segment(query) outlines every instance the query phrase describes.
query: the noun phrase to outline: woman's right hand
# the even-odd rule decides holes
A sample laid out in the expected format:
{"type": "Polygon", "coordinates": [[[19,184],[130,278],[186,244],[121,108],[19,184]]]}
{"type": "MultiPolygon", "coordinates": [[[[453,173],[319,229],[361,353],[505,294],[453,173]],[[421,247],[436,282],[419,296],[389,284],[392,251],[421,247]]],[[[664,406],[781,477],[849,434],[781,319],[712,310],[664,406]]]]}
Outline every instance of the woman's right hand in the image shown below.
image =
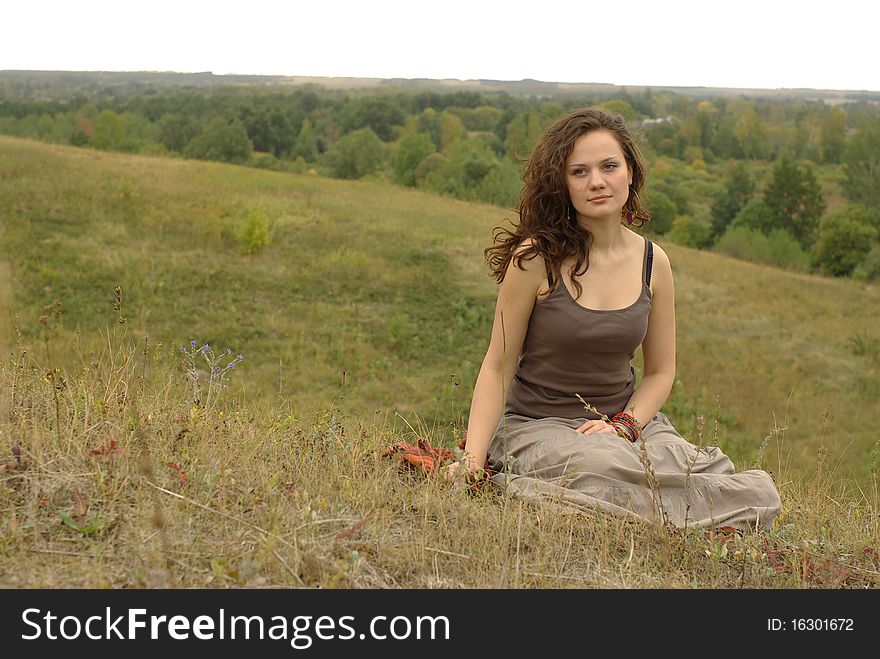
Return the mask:
{"type": "Polygon", "coordinates": [[[609,423],[601,419],[596,420],[587,420],[586,422],[576,429],[576,432],[586,435],[595,434],[593,433],[608,431],[617,434],[617,431],[615,427],[609,423]]]}

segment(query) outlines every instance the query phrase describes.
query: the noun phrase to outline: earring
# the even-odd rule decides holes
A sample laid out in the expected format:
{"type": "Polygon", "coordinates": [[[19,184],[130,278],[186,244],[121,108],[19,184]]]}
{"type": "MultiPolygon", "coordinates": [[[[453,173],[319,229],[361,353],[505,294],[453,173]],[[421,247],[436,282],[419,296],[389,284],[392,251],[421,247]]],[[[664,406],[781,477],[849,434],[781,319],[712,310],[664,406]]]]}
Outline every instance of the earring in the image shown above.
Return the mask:
{"type": "Polygon", "coordinates": [[[630,225],[633,223],[634,219],[634,214],[631,212],[627,212],[625,216],[626,218],[627,224],[630,225]]]}

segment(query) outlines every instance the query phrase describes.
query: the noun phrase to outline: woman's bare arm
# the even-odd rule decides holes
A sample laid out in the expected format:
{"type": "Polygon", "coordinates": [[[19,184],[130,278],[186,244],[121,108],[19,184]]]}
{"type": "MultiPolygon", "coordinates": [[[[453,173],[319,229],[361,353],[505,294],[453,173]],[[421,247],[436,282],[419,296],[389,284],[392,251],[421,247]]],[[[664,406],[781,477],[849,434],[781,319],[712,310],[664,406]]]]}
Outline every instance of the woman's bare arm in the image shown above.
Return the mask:
{"type": "MultiPolygon", "coordinates": [[[[471,474],[482,468],[486,458],[488,447],[502,413],[506,395],[515,372],[522,349],[534,303],[545,272],[543,259],[539,256],[531,260],[523,260],[521,269],[510,262],[499,290],[489,348],[483,361],[475,385],[468,422],[467,439],[465,450],[468,461],[468,470],[471,474]]],[[[517,251],[524,249],[524,244],[517,251]]]]}
{"type": "Polygon", "coordinates": [[[633,414],[642,427],[651,420],[668,398],[674,382],[676,370],[676,335],[673,275],[670,262],[665,252],[655,244],[654,275],[652,302],[647,333],[642,345],[644,368],[644,375],[640,384],[629,400],[626,410],[633,414]]]}

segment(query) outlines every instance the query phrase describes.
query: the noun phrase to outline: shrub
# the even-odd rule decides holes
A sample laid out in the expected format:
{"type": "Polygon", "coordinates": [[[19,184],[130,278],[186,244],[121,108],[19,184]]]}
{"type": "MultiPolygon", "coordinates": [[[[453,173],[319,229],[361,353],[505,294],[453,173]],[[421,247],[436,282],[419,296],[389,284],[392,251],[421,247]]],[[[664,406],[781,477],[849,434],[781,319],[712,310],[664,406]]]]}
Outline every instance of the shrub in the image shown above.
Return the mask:
{"type": "Polygon", "coordinates": [[[687,215],[679,215],[673,222],[672,228],[668,235],[669,239],[678,244],[689,247],[698,248],[702,248],[708,245],[710,240],[710,222],[687,215]]]}
{"type": "Polygon", "coordinates": [[[853,277],[862,281],[876,281],[880,280],[880,244],[875,244],[870,251],[853,271],[853,277]]]}
{"type": "Polygon", "coordinates": [[[651,221],[647,226],[657,234],[661,235],[667,233],[671,228],[674,220],[677,214],[677,209],[675,203],[665,194],[659,191],[653,190],[649,190],[647,196],[647,203],[648,209],[651,215],[651,221]]]}
{"type": "Polygon", "coordinates": [[[620,114],[624,119],[625,121],[630,122],[636,118],[636,113],[631,104],[627,101],[623,99],[612,99],[601,104],[601,107],[606,110],[620,114]]]}
{"type": "Polygon", "coordinates": [[[753,197],[755,190],[755,185],[745,164],[737,161],[731,168],[727,178],[724,191],[716,196],[711,211],[712,236],[715,240],[723,234],[737,216],[753,197]]]}
{"type": "Polygon", "coordinates": [[[408,186],[416,186],[416,171],[420,163],[435,151],[435,147],[429,136],[421,133],[412,133],[400,139],[394,161],[394,179],[396,183],[408,186]]]}
{"type": "Polygon", "coordinates": [[[731,224],[732,227],[741,227],[759,231],[765,234],[768,234],[775,229],[779,228],[779,221],[775,213],[766,203],[762,198],[752,198],[735,216],[731,224]]]}
{"type": "Polygon", "coordinates": [[[271,243],[271,233],[268,219],[262,211],[252,209],[248,213],[244,221],[236,233],[236,239],[243,253],[248,254],[256,253],[271,243]]]}
{"type": "Polygon", "coordinates": [[[445,168],[448,160],[442,153],[432,153],[419,163],[414,173],[416,182],[420,186],[425,185],[429,177],[445,168]]]}
{"type": "Polygon", "coordinates": [[[783,227],[790,231],[805,247],[812,243],[815,230],[820,218],[826,207],[814,169],[809,163],[801,165],[784,157],[773,168],[772,179],[765,190],[765,202],[777,218],[777,226],[783,227]]]}
{"type": "Polygon", "coordinates": [[[252,146],[244,126],[238,119],[228,122],[221,117],[215,117],[204,132],[195,137],[189,142],[184,151],[185,155],[192,158],[233,163],[244,163],[250,160],[252,152],[252,146]]]}
{"type": "Polygon", "coordinates": [[[810,257],[789,233],[781,229],[772,230],[769,235],[757,230],[742,226],[730,226],[716,243],[714,251],[739,259],[799,271],[809,270],[810,257]]]}
{"type": "Polygon", "coordinates": [[[848,205],[822,217],[819,224],[817,240],[813,247],[813,262],[824,273],[836,276],[845,276],[850,275],[871,250],[872,244],[878,236],[878,230],[868,219],[868,211],[861,206],[848,205]]]}
{"type": "Polygon", "coordinates": [[[307,173],[308,167],[303,159],[299,158],[293,160],[278,158],[268,153],[255,154],[251,164],[258,169],[265,169],[273,171],[297,173],[307,173]]]}
{"type": "Polygon", "coordinates": [[[344,136],[329,150],[324,159],[331,176],[338,178],[351,179],[358,179],[382,169],[385,165],[388,157],[387,147],[370,128],[362,128],[344,136]]]}
{"type": "Polygon", "coordinates": [[[489,145],[476,142],[462,142],[456,144],[447,156],[432,154],[422,161],[416,171],[416,179],[421,187],[442,194],[447,194],[470,201],[482,201],[511,207],[515,202],[521,186],[521,179],[519,166],[507,160],[499,160],[489,145]]]}

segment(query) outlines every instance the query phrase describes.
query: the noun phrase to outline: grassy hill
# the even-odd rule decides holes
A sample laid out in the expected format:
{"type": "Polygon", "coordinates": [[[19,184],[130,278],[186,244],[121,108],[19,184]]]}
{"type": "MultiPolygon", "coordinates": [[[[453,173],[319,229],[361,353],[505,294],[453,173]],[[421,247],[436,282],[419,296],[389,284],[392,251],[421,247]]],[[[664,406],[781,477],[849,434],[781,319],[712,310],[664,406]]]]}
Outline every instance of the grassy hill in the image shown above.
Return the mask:
{"type": "MultiPolygon", "coordinates": [[[[332,408],[365,418],[396,419],[396,413],[450,441],[466,416],[472,386],[488,339],[496,289],[483,264],[481,251],[491,238],[491,229],[513,211],[467,203],[379,183],[332,180],[209,163],[134,156],[70,148],[0,137],[0,219],[7,294],[27,345],[44,353],[43,334],[50,329],[56,342],[77,340],[80,352],[97,351],[105,340],[100,332],[116,321],[114,286],[124,289],[123,314],[131,331],[170,352],[193,339],[246,355],[233,383],[240,396],[271,396],[286,402],[297,417],[332,408]],[[247,255],[246,225],[266,221],[272,239],[266,247],[247,255]],[[40,325],[45,305],[61,301],[62,316],[40,325]]],[[[880,335],[875,323],[880,290],[859,283],[790,273],[677,246],[660,240],[671,256],[676,278],[678,325],[678,381],[665,410],[687,437],[722,445],[741,467],[760,458],[771,469],[813,467],[820,453],[832,452],[846,474],[860,481],[869,475],[876,438],[872,422],[880,417],[880,335]]],[[[71,356],[65,348],[50,356],[61,366],[71,356]]],[[[13,344],[8,322],[5,345],[13,344]]]]}
{"type": "Polygon", "coordinates": [[[327,587],[866,588],[880,583],[876,436],[878,343],[875,318],[879,292],[853,282],[795,275],[664,244],[675,267],[679,326],[679,381],[665,410],[688,437],[720,444],[744,467],[757,460],[774,472],[785,509],[770,532],[728,537],[528,504],[489,487],[465,495],[463,485],[399,473],[383,449],[418,432],[438,444],[457,437],[489,332],[495,288],[482,267],[481,250],[504,211],[373,183],[333,181],[222,165],[118,155],[0,138],[0,340],[0,587],[327,587]],[[231,389],[191,380],[201,356],[190,367],[179,347],[193,340],[246,355],[238,367],[223,374],[231,389]],[[259,235],[260,217],[271,225],[271,243],[253,254],[242,253],[259,235]]]}

